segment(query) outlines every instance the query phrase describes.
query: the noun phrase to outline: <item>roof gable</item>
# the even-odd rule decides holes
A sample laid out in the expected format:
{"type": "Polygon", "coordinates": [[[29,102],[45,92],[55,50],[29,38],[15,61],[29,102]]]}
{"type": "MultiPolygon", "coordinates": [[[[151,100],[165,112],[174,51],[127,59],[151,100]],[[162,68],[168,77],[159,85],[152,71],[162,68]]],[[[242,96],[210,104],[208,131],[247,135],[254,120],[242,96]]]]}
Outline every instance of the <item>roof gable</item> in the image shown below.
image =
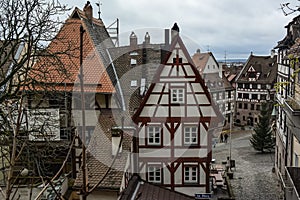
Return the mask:
{"type": "Polygon", "coordinates": [[[173,38],[170,50],[164,62],[158,68],[156,73],[143,101],[133,117],[133,121],[136,123],[143,120],[150,121],[160,120],[162,119],[167,121],[174,120],[174,118],[179,118],[181,119],[189,117],[199,118],[214,118],[221,115],[215,107],[211,100],[211,98],[206,86],[198,71],[194,65],[192,60],[188,53],[188,52],[179,35],[173,38]],[[184,101],[182,102],[177,102],[178,98],[184,101]],[[176,92],[182,93],[178,95],[176,92]]]}
{"type": "Polygon", "coordinates": [[[248,59],[246,63],[239,74],[236,79],[236,82],[251,82],[255,81],[256,83],[267,84],[271,84],[276,81],[277,69],[277,61],[276,63],[277,58],[275,55],[274,57],[268,56],[259,56],[253,55],[251,54],[248,59]]]}
{"type": "Polygon", "coordinates": [[[83,65],[84,81],[87,85],[86,92],[114,93],[114,87],[106,70],[106,69],[109,64],[108,57],[105,53],[105,49],[110,46],[105,41],[110,38],[101,20],[93,19],[93,23],[89,22],[84,15],[85,14],[76,7],[71,16],[66,21],[55,38],[48,46],[47,51],[56,55],[56,58],[50,58],[45,57],[40,59],[35,66],[36,71],[32,74],[37,81],[54,85],[56,90],[76,90],[78,87],[72,87],[80,82],[78,78],[80,63],[80,26],[83,26],[85,32],[83,35],[83,65]]]}

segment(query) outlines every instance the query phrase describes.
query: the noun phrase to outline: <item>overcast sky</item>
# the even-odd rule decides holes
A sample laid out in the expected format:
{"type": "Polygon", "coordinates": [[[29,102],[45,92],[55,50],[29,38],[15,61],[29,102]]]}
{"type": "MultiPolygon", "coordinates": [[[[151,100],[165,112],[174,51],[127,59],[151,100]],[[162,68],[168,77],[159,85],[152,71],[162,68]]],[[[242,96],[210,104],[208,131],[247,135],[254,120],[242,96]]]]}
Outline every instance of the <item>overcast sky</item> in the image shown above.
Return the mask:
{"type": "MultiPolygon", "coordinates": [[[[217,59],[224,59],[225,53],[227,58],[248,58],[251,51],[256,55],[269,55],[272,48],[276,46],[277,42],[285,36],[286,31],[284,26],[288,24],[296,14],[287,16],[284,15],[280,8],[280,4],[290,2],[292,7],[300,4],[297,0],[195,0],[101,0],[101,17],[107,27],[119,17],[120,23],[121,44],[127,44],[129,35],[132,30],[136,32],[140,42],[142,42],[146,31],[149,31],[152,42],[163,42],[163,30],[167,28],[171,28],[176,21],[180,28],[180,34],[192,40],[194,44],[188,47],[191,54],[195,52],[198,47],[203,52],[211,50],[217,59]]],[[[61,2],[66,4],[70,7],[83,9],[85,1],[73,0],[61,0],[61,2]]],[[[90,0],[94,11],[94,17],[98,17],[98,8],[96,4],[99,0],[90,0]]]]}

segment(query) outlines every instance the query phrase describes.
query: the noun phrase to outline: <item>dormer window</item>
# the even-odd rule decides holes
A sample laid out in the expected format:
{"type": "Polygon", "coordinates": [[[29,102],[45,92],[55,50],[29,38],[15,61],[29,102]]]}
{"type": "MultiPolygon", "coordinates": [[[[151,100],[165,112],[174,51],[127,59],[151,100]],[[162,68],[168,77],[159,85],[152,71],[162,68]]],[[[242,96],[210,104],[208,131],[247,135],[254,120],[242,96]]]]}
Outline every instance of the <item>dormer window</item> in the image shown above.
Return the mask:
{"type": "Polygon", "coordinates": [[[133,67],[137,65],[137,60],[132,58],[131,57],[130,64],[132,67],[133,67]]]}
{"type": "Polygon", "coordinates": [[[249,72],[249,78],[255,78],[256,77],[256,73],[255,72],[251,72],[250,74],[249,72]]]}

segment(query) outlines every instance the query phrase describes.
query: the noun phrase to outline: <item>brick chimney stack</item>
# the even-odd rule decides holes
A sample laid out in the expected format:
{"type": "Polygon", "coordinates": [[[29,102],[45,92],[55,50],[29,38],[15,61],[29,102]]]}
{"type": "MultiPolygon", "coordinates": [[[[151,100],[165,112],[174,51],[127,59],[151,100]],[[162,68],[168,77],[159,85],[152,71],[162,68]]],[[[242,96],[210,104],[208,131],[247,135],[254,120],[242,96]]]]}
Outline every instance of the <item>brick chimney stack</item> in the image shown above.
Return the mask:
{"type": "Polygon", "coordinates": [[[137,43],[138,43],[136,34],[133,32],[132,32],[130,36],[130,47],[135,48],[137,48],[137,43]]]}
{"type": "Polygon", "coordinates": [[[93,11],[92,7],[89,0],[88,2],[87,0],[87,2],[84,7],[83,10],[86,16],[89,20],[92,20],[93,16],[93,11]]]}
{"type": "Polygon", "coordinates": [[[150,44],[150,36],[148,32],[147,31],[144,38],[145,42],[146,45],[150,44]]]}

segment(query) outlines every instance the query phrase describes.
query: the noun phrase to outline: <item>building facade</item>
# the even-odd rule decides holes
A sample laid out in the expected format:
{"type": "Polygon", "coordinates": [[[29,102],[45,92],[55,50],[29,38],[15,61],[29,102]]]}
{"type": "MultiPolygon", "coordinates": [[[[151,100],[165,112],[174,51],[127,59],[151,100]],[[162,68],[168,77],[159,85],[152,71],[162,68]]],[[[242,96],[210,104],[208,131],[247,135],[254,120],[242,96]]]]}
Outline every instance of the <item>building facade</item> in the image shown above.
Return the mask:
{"type": "Polygon", "coordinates": [[[300,171],[299,164],[299,147],[300,137],[299,133],[300,123],[300,101],[299,70],[299,49],[300,41],[299,42],[300,35],[299,33],[300,19],[298,15],[285,27],[287,31],[283,40],[279,41],[276,47],[278,51],[278,69],[276,90],[277,88],[276,98],[278,105],[275,133],[276,133],[275,169],[277,174],[280,178],[286,199],[299,200],[299,175],[300,171]]]}
{"type": "Polygon", "coordinates": [[[211,134],[210,130],[215,124],[211,122],[221,115],[217,108],[216,110],[203,80],[194,65],[179,35],[175,35],[172,39],[170,50],[163,64],[159,66],[151,84],[141,104],[133,116],[133,121],[136,123],[138,139],[137,143],[138,147],[138,162],[140,176],[145,180],[191,196],[199,192],[206,193],[210,192],[209,166],[212,158],[211,151],[211,134]]]}
{"type": "Polygon", "coordinates": [[[236,78],[236,116],[235,123],[244,126],[254,126],[258,121],[258,117],[260,113],[260,108],[262,103],[273,101],[275,92],[274,85],[276,81],[277,67],[276,59],[276,55],[272,54],[271,56],[258,56],[251,54],[243,68],[236,78]]]}

